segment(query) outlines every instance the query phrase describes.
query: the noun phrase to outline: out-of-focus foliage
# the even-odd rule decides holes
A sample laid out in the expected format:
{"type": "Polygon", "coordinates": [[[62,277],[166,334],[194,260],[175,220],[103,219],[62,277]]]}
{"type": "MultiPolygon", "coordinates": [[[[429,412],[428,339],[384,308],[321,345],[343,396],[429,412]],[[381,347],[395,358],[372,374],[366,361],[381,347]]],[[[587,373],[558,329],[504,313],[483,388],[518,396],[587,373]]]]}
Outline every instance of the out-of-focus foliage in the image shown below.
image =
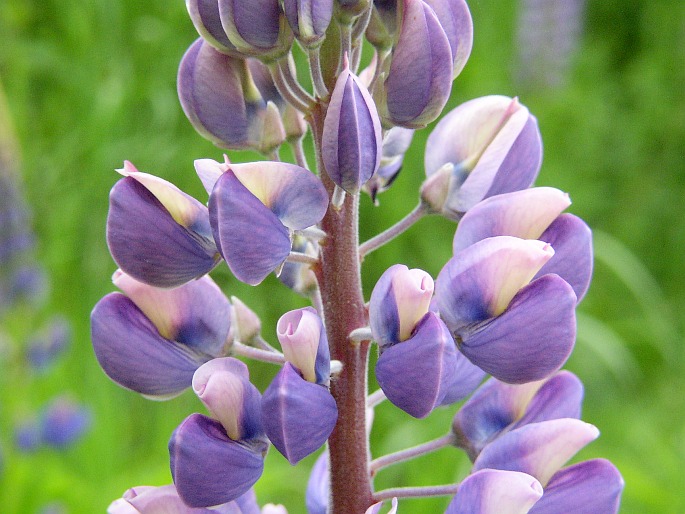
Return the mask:
{"type": "MultiPolygon", "coordinates": [[[[179,60],[196,35],[182,1],[156,0],[4,0],[0,5],[0,70],[23,155],[24,194],[32,210],[38,257],[51,278],[50,310],[63,313],[73,322],[74,340],[67,356],[48,377],[37,377],[25,388],[25,377],[3,361],[0,376],[0,442],[4,463],[0,484],[2,512],[33,513],[49,502],[62,502],[73,513],[100,512],[129,486],[170,482],[166,444],[173,428],[190,412],[203,409],[189,392],[168,403],[152,403],[114,385],[97,366],[89,340],[88,314],[99,298],[113,289],[109,279],[115,268],[105,245],[104,231],[108,192],[118,176],[113,172],[128,158],[141,170],[162,176],[200,199],[204,194],[191,162],[201,156],[221,160],[221,151],[197,136],[183,115],[176,94],[175,77],[179,60]],[[11,432],[17,421],[65,388],[93,408],[92,430],[82,441],[60,453],[42,449],[26,456],[15,450],[11,432]]],[[[518,4],[513,0],[471,1],[476,39],[471,59],[456,82],[449,106],[486,94],[518,95],[538,118],[546,150],[539,185],[553,185],[569,192],[574,202],[571,211],[585,219],[596,232],[596,272],[590,292],[580,307],[578,346],[568,366],[586,383],[585,420],[599,426],[603,436],[580,454],[579,461],[601,455],[614,461],[626,479],[622,513],[683,512],[682,468],[685,464],[685,396],[683,333],[685,287],[680,268],[685,250],[685,58],[685,4],[680,0],[587,0],[583,35],[562,88],[517,87],[515,36],[518,4]]],[[[386,267],[396,262],[425,269],[435,276],[450,254],[454,224],[437,218],[424,220],[400,239],[365,258],[364,277],[367,292],[386,267]]],[[[380,196],[380,208],[363,198],[361,238],[368,238],[400,218],[414,205],[423,176],[422,153],[428,131],[417,132],[394,188],[380,196]]],[[[389,404],[378,408],[372,443],[374,457],[446,433],[453,410],[440,410],[423,421],[412,420],[389,404]]],[[[238,283],[223,266],[212,274],[228,294],[237,295],[263,317],[265,336],[275,342],[275,322],[285,310],[304,305],[272,276],[257,290],[238,283]]],[[[469,469],[460,452],[447,450],[380,472],[375,486],[434,484],[452,481],[469,469]]],[[[314,455],[293,468],[275,452],[270,452],[267,475],[257,485],[259,500],[286,503],[291,513],[303,513],[304,486],[314,455]]],[[[30,329],[21,313],[3,322],[12,335],[11,345],[21,345],[30,329]]],[[[276,371],[272,366],[253,367],[262,390],[276,371]]],[[[445,507],[446,498],[420,504],[423,509],[445,507]]],[[[411,513],[417,505],[408,501],[404,510],[411,513]]]]}

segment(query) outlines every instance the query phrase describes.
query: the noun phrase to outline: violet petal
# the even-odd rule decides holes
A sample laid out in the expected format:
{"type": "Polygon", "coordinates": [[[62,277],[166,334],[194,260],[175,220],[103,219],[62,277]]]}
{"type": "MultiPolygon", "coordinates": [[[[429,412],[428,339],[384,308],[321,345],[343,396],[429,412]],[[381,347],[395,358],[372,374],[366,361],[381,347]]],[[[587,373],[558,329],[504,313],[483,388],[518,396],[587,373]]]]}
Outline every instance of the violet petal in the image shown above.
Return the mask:
{"type": "Polygon", "coordinates": [[[457,362],[456,349],[448,329],[435,313],[429,312],[418,324],[412,338],[384,349],[377,362],[375,371],[378,382],[381,388],[392,403],[409,414],[417,418],[423,418],[442,402],[449,387],[453,385],[457,362]]]}
{"type": "Polygon", "coordinates": [[[562,511],[567,514],[616,514],[619,510],[621,494],[624,486],[624,481],[616,467],[609,461],[602,459],[593,459],[565,468],[556,473],[547,485],[542,500],[530,510],[530,514],[555,514],[562,511]]]}
{"type": "Polygon", "coordinates": [[[186,504],[192,507],[206,507],[217,505],[235,500],[247,492],[262,474],[267,444],[264,440],[234,441],[228,437],[220,423],[200,414],[192,414],[179,425],[170,438],[169,447],[171,470],[175,485],[180,496],[186,504]]]}
{"type": "Polygon", "coordinates": [[[533,477],[525,473],[492,469],[483,469],[470,475],[460,483],[458,492],[448,506],[444,514],[527,514],[529,510],[543,495],[543,489],[539,482],[533,477]]]}
{"type": "Polygon", "coordinates": [[[489,468],[523,472],[533,476],[544,486],[561,467],[582,448],[598,437],[599,431],[592,425],[576,419],[564,418],[529,424],[504,434],[485,446],[474,463],[473,471],[489,468]]]}
{"type": "Polygon", "coordinates": [[[517,384],[543,379],[550,375],[564,364],[571,352],[575,341],[576,325],[575,312],[576,298],[570,285],[556,275],[545,275],[522,289],[514,298],[504,313],[482,324],[459,330],[455,334],[459,348],[472,362],[501,381],[517,384]]]}
{"type": "Polygon", "coordinates": [[[304,380],[290,363],[286,362],[284,366],[266,390],[262,399],[262,420],[265,431],[274,446],[294,465],[302,459],[317,450],[326,442],[336,423],[338,413],[336,403],[327,388],[304,380]]]}
{"type": "Polygon", "coordinates": [[[257,285],[282,263],[290,253],[291,245],[288,231],[275,215],[237,179],[232,170],[228,169],[217,181],[209,201],[210,221],[218,247],[232,272],[240,280],[252,285],[257,285]]]}
{"type": "Polygon", "coordinates": [[[99,363],[107,375],[119,385],[149,396],[165,397],[174,396],[190,386],[194,371],[211,356],[196,353],[185,346],[161,337],[153,324],[135,305],[130,299],[119,293],[110,293],[100,300],[91,313],[91,334],[94,351],[99,363]]]}
{"type": "Polygon", "coordinates": [[[387,102],[387,116],[390,123],[408,128],[421,128],[438,117],[450,95],[453,76],[452,54],[448,39],[433,9],[421,0],[403,0],[404,4],[402,23],[398,40],[393,51],[390,67],[384,86],[387,102]]]}
{"type": "Polygon", "coordinates": [[[118,181],[110,192],[110,204],[107,222],[107,241],[111,254],[118,266],[128,274],[140,281],[159,287],[175,287],[205,274],[211,270],[217,262],[216,251],[213,241],[177,223],[154,195],[144,186],[133,178],[127,177],[118,181]]]}
{"type": "Polygon", "coordinates": [[[558,274],[572,286],[579,301],[583,298],[589,287],[593,269],[593,259],[592,232],[585,222],[576,216],[566,213],[558,217],[540,237],[540,239],[549,243],[555,250],[555,256],[538,272],[539,276],[548,273],[558,274]]]}

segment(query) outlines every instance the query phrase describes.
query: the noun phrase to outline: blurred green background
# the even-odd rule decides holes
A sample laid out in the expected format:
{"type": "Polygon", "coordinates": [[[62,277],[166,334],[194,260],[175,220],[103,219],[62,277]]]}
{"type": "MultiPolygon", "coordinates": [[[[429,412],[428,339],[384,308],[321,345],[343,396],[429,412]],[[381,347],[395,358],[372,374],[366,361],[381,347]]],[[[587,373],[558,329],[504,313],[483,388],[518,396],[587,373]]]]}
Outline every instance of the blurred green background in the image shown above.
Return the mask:
{"type": "MultiPolygon", "coordinates": [[[[34,216],[38,259],[48,273],[51,289],[48,304],[35,313],[21,306],[0,319],[18,352],[34,326],[58,311],[71,319],[75,338],[67,355],[48,373],[39,375],[9,359],[0,363],[0,445],[5,466],[0,477],[0,512],[34,514],[50,502],[60,502],[70,514],[102,512],[131,485],[170,483],[166,445],[170,433],[187,414],[202,408],[191,392],[167,403],[150,402],[111,383],[96,363],[89,340],[89,313],[94,304],[113,287],[109,281],[115,266],[108,253],[104,236],[108,191],[119,176],[114,172],[128,158],[141,170],[164,177],[198,198],[206,198],[191,164],[198,157],[221,159],[222,152],[196,135],[182,113],[176,97],[175,78],[179,59],[196,35],[181,0],[1,0],[0,5],[0,71],[22,153],[23,190],[34,216]],[[67,392],[93,410],[93,426],[85,438],[65,451],[42,449],[28,455],[15,450],[12,431],[20,418],[60,392],[67,392]]],[[[685,222],[685,3],[680,0],[588,0],[582,36],[564,85],[552,89],[515,81],[517,3],[511,0],[475,0],[470,3],[476,32],[472,57],[455,84],[450,106],[485,94],[517,95],[539,119],[546,152],[538,185],[552,185],[569,192],[574,202],[570,211],[584,218],[595,231],[596,265],[593,287],[579,309],[579,342],[567,366],[586,383],[584,419],[598,426],[603,434],[576,458],[608,457],[619,467],[626,481],[622,513],[685,513],[682,470],[685,465],[685,393],[683,333],[685,222]]],[[[367,293],[382,271],[395,262],[425,269],[435,276],[450,255],[453,223],[431,217],[365,260],[364,277],[367,293]]],[[[422,153],[428,130],[416,135],[399,179],[375,209],[367,198],[362,199],[362,240],[398,221],[414,205],[423,176],[422,153]]],[[[371,442],[374,457],[445,433],[455,409],[442,409],[423,421],[412,420],[388,404],[379,408],[371,442]]],[[[467,472],[467,462],[457,451],[449,450],[380,472],[375,488],[452,482],[467,472]]],[[[240,297],[263,317],[265,337],[273,339],[275,321],[284,311],[304,305],[271,276],[259,289],[239,284],[223,266],[212,274],[228,293],[240,297]]],[[[291,513],[303,513],[303,491],[313,456],[293,469],[273,450],[256,491],[262,502],[285,503],[291,513]]],[[[401,512],[442,512],[446,499],[404,503],[401,512]]],[[[275,371],[269,366],[254,366],[252,374],[263,388],[275,371]]]]}

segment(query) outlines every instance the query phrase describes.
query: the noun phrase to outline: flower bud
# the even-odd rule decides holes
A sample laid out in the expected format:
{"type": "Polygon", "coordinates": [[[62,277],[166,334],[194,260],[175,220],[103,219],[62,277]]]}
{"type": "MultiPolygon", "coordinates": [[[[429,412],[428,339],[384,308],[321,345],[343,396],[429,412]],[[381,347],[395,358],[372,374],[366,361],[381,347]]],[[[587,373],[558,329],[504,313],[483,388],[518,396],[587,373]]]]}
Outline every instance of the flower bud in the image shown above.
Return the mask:
{"type": "Polygon", "coordinates": [[[221,22],[219,8],[218,0],[186,0],[186,5],[191,19],[196,29],[202,38],[220,52],[238,58],[244,57],[231,42],[225,32],[221,22]]]}
{"type": "Polygon", "coordinates": [[[372,0],[336,0],[338,8],[338,14],[342,23],[350,23],[353,19],[361,14],[369,7],[372,0]]]}
{"type": "Polygon", "coordinates": [[[448,113],[436,126],[427,140],[425,156],[425,166],[427,178],[421,188],[421,198],[433,211],[455,220],[483,199],[494,195],[528,188],[536,178],[540,168],[542,152],[541,139],[535,118],[516,100],[501,96],[488,96],[467,102],[448,113]]]}
{"type": "Polygon", "coordinates": [[[249,373],[246,365],[237,359],[231,358],[222,358],[209,361],[198,368],[194,374],[192,382],[193,390],[213,415],[223,426],[228,436],[234,441],[243,440],[249,440],[260,436],[262,432],[260,413],[260,393],[249,380],[249,373]]]}
{"type": "Polygon", "coordinates": [[[433,293],[434,285],[433,280],[425,271],[418,269],[409,270],[406,266],[397,264],[390,267],[380,278],[372,292],[369,304],[369,317],[371,330],[375,341],[382,347],[392,345],[408,339],[411,335],[416,325],[428,311],[433,293]]]}
{"type": "Polygon", "coordinates": [[[465,65],[470,55],[473,43],[473,27],[472,20],[468,6],[465,0],[424,0],[435,12],[438,19],[448,39],[453,59],[453,77],[457,77],[465,65]]]}
{"type": "Polygon", "coordinates": [[[395,41],[399,23],[398,0],[374,0],[371,16],[366,31],[365,35],[367,39],[373,46],[382,51],[390,50],[395,41]]]}
{"type": "MultiPolygon", "coordinates": [[[[310,264],[295,262],[287,262],[284,264],[278,279],[288,287],[297,293],[307,297],[311,295],[318,287],[318,282],[310,264]]],[[[318,254],[317,246],[309,239],[296,233],[292,237],[292,251],[299,252],[315,258],[318,254]]]]}
{"type": "Polygon", "coordinates": [[[368,182],[364,185],[363,190],[371,196],[371,200],[375,202],[378,194],[387,190],[395,180],[401,170],[404,156],[410,145],[414,134],[414,130],[401,127],[393,127],[384,134],[382,145],[382,151],[380,165],[377,171],[368,182]]]}
{"type": "Polygon", "coordinates": [[[398,40],[394,48],[385,80],[382,85],[378,84],[373,94],[385,125],[397,125],[409,128],[422,128],[438,117],[450,95],[453,77],[453,60],[449,41],[434,11],[422,0],[403,0],[402,18],[398,40]]]}
{"type": "Polygon", "coordinates": [[[335,183],[349,193],[356,193],[372,176],[380,165],[382,142],[382,132],[377,110],[372,98],[357,76],[350,71],[348,62],[336,81],[324,123],[322,141],[322,156],[326,172],[335,183]]]}
{"type": "Polygon", "coordinates": [[[311,47],[319,44],[325,35],[327,29],[332,17],[333,11],[333,0],[284,0],[283,5],[284,11],[290,25],[297,39],[306,47],[311,47]]]}
{"type": "Polygon", "coordinates": [[[247,345],[250,345],[261,333],[261,321],[257,314],[244,304],[238,297],[231,296],[231,317],[232,339],[247,345]]]}
{"type": "Polygon", "coordinates": [[[305,380],[319,384],[328,385],[330,370],[330,359],[328,343],[325,330],[322,322],[316,311],[311,306],[286,313],[279,320],[277,326],[277,335],[283,349],[285,359],[293,365],[302,375],[305,380]]]}
{"type": "Polygon", "coordinates": [[[288,24],[286,17],[282,12],[279,5],[279,0],[252,0],[248,2],[241,0],[218,0],[221,21],[228,38],[235,47],[246,56],[257,57],[263,60],[276,60],[286,54],[292,45],[293,33],[288,24]]]}
{"type": "Polygon", "coordinates": [[[268,154],[283,142],[285,135],[280,118],[269,105],[256,85],[247,62],[219,52],[203,40],[199,38],[188,50],[181,61],[178,74],[178,93],[184,111],[191,123],[200,134],[220,147],[237,150],[252,149],[268,154]]]}
{"type": "Polygon", "coordinates": [[[307,484],[305,499],[308,514],[327,514],[328,510],[329,498],[330,476],[328,451],[324,450],[316,460],[311,470],[307,484]]]}

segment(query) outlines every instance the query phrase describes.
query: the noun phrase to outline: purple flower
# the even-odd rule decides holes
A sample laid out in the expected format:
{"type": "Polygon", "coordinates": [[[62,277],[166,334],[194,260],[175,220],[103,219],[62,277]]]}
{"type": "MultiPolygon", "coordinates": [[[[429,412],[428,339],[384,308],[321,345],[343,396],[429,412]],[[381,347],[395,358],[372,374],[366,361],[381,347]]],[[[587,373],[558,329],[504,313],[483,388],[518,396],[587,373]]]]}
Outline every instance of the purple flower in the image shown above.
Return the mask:
{"type": "Polygon", "coordinates": [[[379,106],[379,111],[384,123],[388,125],[397,125],[409,128],[421,128],[437,118],[445,105],[451,91],[453,75],[453,59],[449,40],[434,10],[422,0],[403,0],[402,19],[397,42],[394,46],[387,77],[381,86],[374,91],[374,97],[379,106]]]}
{"type": "Polygon", "coordinates": [[[414,417],[425,417],[437,406],[457,401],[471,392],[483,378],[484,373],[458,354],[449,330],[436,314],[428,311],[433,293],[433,280],[426,272],[417,269],[409,270],[405,265],[394,265],[383,274],[373,290],[369,304],[369,317],[372,334],[381,349],[375,372],[379,384],[391,402],[414,417]]]}
{"type": "Polygon", "coordinates": [[[414,134],[414,130],[401,127],[393,127],[385,133],[383,138],[381,158],[379,168],[369,181],[367,181],[363,188],[371,197],[375,203],[378,194],[387,190],[395,180],[401,170],[404,156],[410,145],[414,134]]]}
{"type": "Polygon", "coordinates": [[[221,52],[232,57],[240,58],[244,57],[230,41],[223,28],[221,23],[218,0],[186,0],[187,10],[196,29],[205,41],[221,52]]]}
{"type": "Polygon", "coordinates": [[[223,172],[216,181],[209,199],[210,220],[215,240],[220,251],[234,275],[240,280],[252,285],[258,284],[285,261],[291,250],[291,232],[313,226],[322,219],[328,207],[328,194],[318,178],[307,170],[295,165],[277,162],[262,162],[218,165],[207,159],[198,164],[202,168],[220,166],[223,172]]]}
{"type": "Polygon", "coordinates": [[[283,348],[286,362],[265,392],[262,401],[262,420],[266,433],[273,444],[293,465],[322,446],[328,438],[337,421],[337,404],[328,390],[330,363],[328,343],[322,321],[313,308],[304,308],[287,313],[279,320],[277,328],[279,340],[283,348]]]}
{"type": "Polygon", "coordinates": [[[105,373],[118,384],[147,396],[166,398],[175,396],[191,385],[193,373],[203,363],[224,352],[230,328],[230,304],[215,283],[207,276],[171,290],[158,289],[139,282],[117,270],[113,282],[127,294],[111,293],[98,302],[91,314],[91,335],[96,356],[105,373]]]}
{"type": "Polygon", "coordinates": [[[174,432],[169,442],[171,471],[178,494],[186,504],[192,507],[205,507],[217,505],[235,500],[247,492],[261,476],[268,443],[262,429],[259,407],[261,394],[250,382],[247,366],[236,359],[226,358],[209,362],[197,370],[193,379],[193,388],[202,400],[219,419],[218,421],[199,414],[190,415],[174,432]]]}
{"type": "Polygon", "coordinates": [[[274,446],[294,465],[302,459],[317,450],[325,443],[336,424],[338,412],[336,403],[326,387],[304,380],[290,362],[286,363],[266,390],[262,402],[262,419],[266,433],[274,446]]]}
{"type": "Polygon", "coordinates": [[[22,422],[14,428],[14,443],[18,450],[25,453],[36,451],[42,444],[41,428],[36,419],[31,419],[22,422]]]}
{"type": "Polygon", "coordinates": [[[292,45],[293,33],[289,26],[285,15],[281,10],[278,0],[255,0],[248,2],[240,0],[218,0],[219,10],[222,26],[232,44],[244,55],[258,57],[263,60],[275,60],[286,54],[292,45]]]}
{"type": "Polygon", "coordinates": [[[113,258],[122,270],[136,279],[157,287],[175,287],[206,274],[219,262],[220,258],[212,238],[208,212],[206,207],[168,182],[155,176],[139,172],[127,161],[119,172],[127,177],[117,182],[110,192],[110,204],[107,222],[107,242],[113,258]]]}
{"type": "Polygon", "coordinates": [[[200,366],[193,375],[192,386],[195,393],[212,414],[214,418],[222,424],[228,436],[233,440],[249,440],[261,437],[263,431],[259,413],[261,396],[249,380],[249,374],[247,366],[237,359],[228,357],[213,359],[200,366]]]}
{"type": "Polygon", "coordinates": [[[350,71],[349,64],[345,60],[345,65],[336,82],[324,122],[321,151],[326,173],[338,186],[350,193],[356,193],[375,173],[380,163],[382,142],[382,132],[377,110],[372,98],[357,76],[350,71]]]}
{"type": "Polygon", "coordinates": [[[178,72],[178,93],[184,112],[193,126],[201,135],[220,147],[232,149],[253,149],[265,153],[270,153],[282,143],[286,137],[278,109],[275,104],[264,99],[253,79],[248,62],[220,52],[200,38],[191,45],[181,61],[178,72]]]}
{"type": "Polygon", "coordinates": [[[126,491],[120,499],[114,501],[108,508],[107,514],[155,514],[162,513],[187,514],[259,514],[260,510],[253,490],[251,489],[234,500],[224,504],[215,506],[210,509],[188,507],[179,496],[174,484],[157,487],[151,486],[137,486],[126,491]]]}
{"type": "Polygon", "coordinates": [[[595,427],[576,419],[563,418],[528,424],[506,433],[484,447],[474,464],[473,470],[498,469],[525,473],[537,479],[544,488],[543,496],[530,511],[536,514],[550,514],[558,512],[588,513],[592,512],[613,513],[618,511],[620,496],[624,483],[619,471],[610,462],[600,459],[583,462],[566,468],[560,469],[575,453],[598,436],[599,432],[595,427]]]}
{"type": "Polygon", "coordinates": [[[437,124],[427,140],[425,156],[425,167],[427,178],[421,189],[421,199],[436,212],[453,219],[457,219],[481,200],[490,196],[528,188],[534,181],[540,169],[542,153],[542,145],[536,119],[517,100],[502,96],[488,96],[466,102],[450,112],[437,124]]]}
{"type": "Polygon", "coordinates": [[[483,469],[472,474],[461,482],[458,492],[448,506],[444,514],[527,514],[530,509],[543,495],[542,485],[533,477],[525,473],[490,469],[483,469]]]}
{"type": "Polygon", "coordinates": [[[50,321],[48,326],[35,335],[29,340],[26,352],[28,361],[33,368],[40,372],[44,371],[48,368],[63,354],[71,343],[72,335],[71,327],[67,319],[57,316],[50,321]]]}
{"type": "Polygon", "coordinates": [[[477,204],[464,215],[457,228],[453,244],[454,254],[474,243],[489,237],[505,235],[529,239],[538,239],[549,243],[555,250],[554,256],[537,272],[536,277],[549,273],[557,274],[572,286],[579,302],[588,289],[591,278],[593,265],[592,236],[589,227],[580,219],[570,214],[561,214],[571,203],[567,194],[551,187],[537,187],[490,197],[477,204]]]}
{"type": "Polygon", "coordinates": [[[391,346],[407,339],[411,336],[417,324],[429,310],[434,288],[433,278],[424,271],[419,269],[409,269],[404,265],[396,264],[387,269],[378,281],[372,292],[369,304],[369,318],[371,330],[375,341],[382,347],[391,346]]]}
{"type": "Polygon", "coordinates": [[[531,382],[519,385],[510,385],[491,378],[476,391],[455,415],[452,428],[457,438],[457,445],[466,450],[473,461],[484,447],[502,434],[527,424],[562,418],[580,418],[583,393],[583,386],[579,379],[569,371],[560,371],[545,381],[531,382]]]}
{"type": "Polygon", "coordinates": [[[315,462],[311,470],[307,485],[305,499],[308,514],[328,514],[330,480],[329,461],[328,452],[324,451],[319,456],[315,462]]]}
{"type": "Polygon", "coordinates": [[[55,448],[63,448],[72,444],[81,438],[90,429],[92,422],[90,410],[65,397],[59,397],[50,402],[43,412],[40,421],[42,442],[55,448]]]}
{"type": "Polygon", "coordinates": [[[321,42],[325,35],[333,14],[333,0],[283,0],[283,9],[296,38],[306,47],[315,46],[321,42]]]}
{"type": "Polygon", "coordinates": [[[523,383],[545,378],[561,367],[572,350],[575,340],[575,313],[576,297],[570,285],[557,275],[549,274],[530,281],[554,253],[550,245],[538,240],[525,240],[509,236],[498,236],[482,240],[457,253],[440,272],[436,284],[436,304],[441,316],[454,337],[461,352],[480,368],[506,383],[523,383]]]}

